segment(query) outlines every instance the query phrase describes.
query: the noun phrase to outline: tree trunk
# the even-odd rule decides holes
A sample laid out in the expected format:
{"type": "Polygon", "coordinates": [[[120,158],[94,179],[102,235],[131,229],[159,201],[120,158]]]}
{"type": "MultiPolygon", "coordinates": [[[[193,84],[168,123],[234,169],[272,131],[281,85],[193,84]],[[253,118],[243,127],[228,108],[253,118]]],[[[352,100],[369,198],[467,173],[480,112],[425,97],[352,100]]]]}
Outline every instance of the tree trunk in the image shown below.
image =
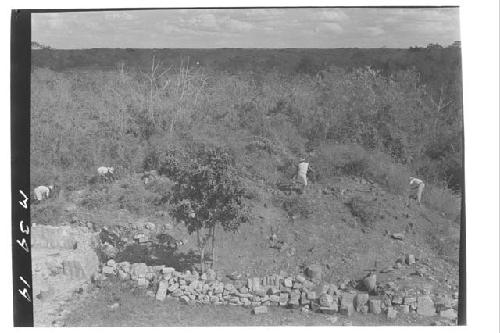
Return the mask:
{"type": "Polygon", "coordinates": [[[203,275],[204,271],[204,245],[203,245],[201,237],[200,232],[199,230],[196,231],[197,235],[197,239],[198,247],[200,254],[200,268],[202,272],[203,275]]]}
{"type": "Polygon", "coordinates": [[[169,130],[169,134],[172,138],[173,134],[174,124],[175,121],[174,118],[175,120],[174,116],[173,116],[170,123],[169,130]]]}
{"type": "Polygon", "coordinates": [[[214,268],[215,264],[215,232],[216,228],[215,224],[212,228],[212,237],[211,235],[212,241],[212,269],[214,268]]]}
{"type": "Polygon", "coordinates": [[[330,125],[329,122],[326,122],[324,133],[324,141],[327,141],[329,130],[330,125]]]}
{"type": "Polygon", "coordinates": [[[205,251],[205,246],[202,246],[200,249],[200,258],[201,270],[202,274],[205,273],[205,255],[204,257],[205,251]]]}

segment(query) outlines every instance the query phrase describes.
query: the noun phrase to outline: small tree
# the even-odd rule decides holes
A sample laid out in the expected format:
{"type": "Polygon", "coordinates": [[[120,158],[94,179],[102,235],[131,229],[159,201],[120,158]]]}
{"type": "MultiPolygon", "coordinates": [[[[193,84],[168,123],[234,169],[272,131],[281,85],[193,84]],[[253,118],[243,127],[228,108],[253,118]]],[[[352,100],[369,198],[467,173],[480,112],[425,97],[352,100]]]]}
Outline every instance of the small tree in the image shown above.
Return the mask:
{"type": "Polygon", "coordinates": [[[184,163],[171,156],[165,160],[165,169],[169,169],[169,173],[177,183],[173,186],[172,201],[173,207],[172,212],[174,217],[186,225],[189,233],[196,232],[202,272],[205,271],[206,252],[207,246],[211,241],[212,259],[212,268],[215,263],[215,243],[217,226],[221,225],[224,231],[235,231],[239,228],[240,224],[248,221],[248,211],[243,202],[244,189],[237,180],[232,167],[233,163],[230,155],[222,149],[202,148],[196,153],[196,157],[190,159],[184,163]]]}

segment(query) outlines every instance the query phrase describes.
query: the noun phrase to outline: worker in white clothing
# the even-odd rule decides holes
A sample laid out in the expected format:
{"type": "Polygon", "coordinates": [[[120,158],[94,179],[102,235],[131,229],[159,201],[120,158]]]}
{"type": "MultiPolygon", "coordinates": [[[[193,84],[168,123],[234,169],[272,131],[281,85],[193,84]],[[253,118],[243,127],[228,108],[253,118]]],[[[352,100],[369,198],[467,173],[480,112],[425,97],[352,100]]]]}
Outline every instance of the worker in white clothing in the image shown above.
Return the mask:
{"type": "Polygon", "coordinates": [[[309,167],[309,163],[303,158],[301,158],[298,165],[298,172],[297,177],[304,185],[304,187],[307,186],[307,175],[309,167]]]}
{"type": "Polygon", "coordinates": [[[410,188],[410,198],[415,198],[417,201],[420,206],[421,204],[421,199],[423,191],[425,186],[424,182],[420,179],[414,177],[410,177],[410,184],[409,182],[410,188]]]}

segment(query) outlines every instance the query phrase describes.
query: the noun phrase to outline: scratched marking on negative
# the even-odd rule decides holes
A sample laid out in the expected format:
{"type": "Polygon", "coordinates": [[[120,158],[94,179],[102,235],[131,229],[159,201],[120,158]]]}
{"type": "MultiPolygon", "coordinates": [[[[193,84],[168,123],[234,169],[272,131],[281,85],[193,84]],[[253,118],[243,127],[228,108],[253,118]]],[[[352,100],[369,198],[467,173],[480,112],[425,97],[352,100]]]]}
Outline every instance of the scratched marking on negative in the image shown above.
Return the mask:
{"type": "MultiPolygon", "coordinates": [[[[22,289],[18,289],[18,292],[29,302],[31,302],[31,299],[29,291],[32,287],[30,285],[20,274],[19,279],[24,285],[22,289]]],[[[27,243],[26,238],[22,237],[22,240],[16,239],[16,243],[27,253],[30,253],[29,248],[27,243]]],[[[19,203],[24,209],[28,209],[28,196],[20,189],[19,192],[23,198],[19,203]]],[[[22,234],[29,235],[31,230],[27,224],[25,227],[23,219],[19,223],[19,229],[22,234]]]]}

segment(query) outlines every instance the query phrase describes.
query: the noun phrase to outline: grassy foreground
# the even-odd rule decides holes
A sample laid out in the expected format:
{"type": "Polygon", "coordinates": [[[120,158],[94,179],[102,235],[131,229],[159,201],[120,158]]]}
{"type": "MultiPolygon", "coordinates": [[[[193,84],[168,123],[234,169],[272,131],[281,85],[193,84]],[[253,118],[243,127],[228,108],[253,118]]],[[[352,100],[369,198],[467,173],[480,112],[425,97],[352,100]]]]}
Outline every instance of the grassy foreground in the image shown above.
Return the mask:
{"type": "Polygon", "coordinates": [[[428,326],[437,319],[433,317],[424,318],[414,315],[400,315],[394,320],[389,320],[382,316],[378,316],[371,314],[364,315],[357,313],[350,317],[312,313],[303,313],[297,310],[269,307],[267,314],[257,315],[252,314],[251,309],[240,306],[223,305],[219,306],[207,305],[186,305],[169,298],[162,302],[156,300],[142,291],[132,291],[118,284],[109,284],[100,289],[92,290],[89,297],[78,303],[77,307],[63,320],[64,326],[121,327],[133,326],[142,327],[154,327],[171,326],[175,327],[198,326],[341,326],[349,322],[357,326],[390,326],[407,325],[428,326]],[[115,303],[121,304],[118,308],[113,309],[109,306],[115,303]]]}

